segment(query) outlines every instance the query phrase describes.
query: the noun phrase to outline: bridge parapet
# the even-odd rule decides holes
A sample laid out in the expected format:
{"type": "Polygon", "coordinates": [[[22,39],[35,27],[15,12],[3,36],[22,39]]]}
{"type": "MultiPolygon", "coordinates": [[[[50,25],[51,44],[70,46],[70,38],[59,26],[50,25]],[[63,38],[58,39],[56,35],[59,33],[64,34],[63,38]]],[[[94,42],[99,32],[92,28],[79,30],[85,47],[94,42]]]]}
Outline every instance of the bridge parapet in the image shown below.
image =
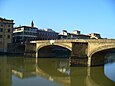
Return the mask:
{"type": "MultiPolygon", "coordinates": [[[[82,42],[95,43],[115,43],[115,39],[67,39],[65,40],[53,40],[57,43],[64,43],[67,42],[65,43],[76,42],[82,42]]],[[[50,40],[41,40],[37,41],[30,41],[30,43],[44,43],[52,41],[50,40]]]]}

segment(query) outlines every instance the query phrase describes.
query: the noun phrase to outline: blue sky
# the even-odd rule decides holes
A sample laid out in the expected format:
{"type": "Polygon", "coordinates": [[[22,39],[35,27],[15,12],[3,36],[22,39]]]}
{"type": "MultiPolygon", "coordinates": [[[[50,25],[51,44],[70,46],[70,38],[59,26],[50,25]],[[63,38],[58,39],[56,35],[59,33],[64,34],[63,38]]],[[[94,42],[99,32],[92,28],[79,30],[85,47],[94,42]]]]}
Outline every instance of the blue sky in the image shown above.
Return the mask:
{"type": "Polygon", "coordinates": [[[115,38],[115,0],[0,0],[0,17],[6,18],[9,19],[13,19],[15,23],[15,26],[24,25],[30,25],[31,21],[33,20],[35,24],[35,26],[41,29],[42,28],[51,28],[56,31],[59,32],[60,32],[64,29],[65,29],[69,32],[71,32],[74,30],[80,30],[82,34],[86,34],[93,33],[93,32],[100,33],[102,37],[109,38],[115,38]]]}

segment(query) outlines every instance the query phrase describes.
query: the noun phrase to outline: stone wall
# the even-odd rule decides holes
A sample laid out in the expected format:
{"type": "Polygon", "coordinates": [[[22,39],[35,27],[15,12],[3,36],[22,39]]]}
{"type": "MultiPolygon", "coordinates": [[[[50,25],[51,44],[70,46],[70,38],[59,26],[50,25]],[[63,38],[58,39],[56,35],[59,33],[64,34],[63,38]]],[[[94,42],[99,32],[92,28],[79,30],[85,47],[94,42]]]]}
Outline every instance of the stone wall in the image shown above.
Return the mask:
{"type": "Polygon", "coordinates": [[[26,44],[25,45],[25,53],[24,54],[25,56],[36,57],[36,43],[28,43],[26,44]]]}
{"type": "Polygon", "coordinates": [[[12,43],[10,43],[8,44],[7,53],[10,54],[24,54],[25,50],[25,44],[12,43]]]}
{"type": "Polygon", "coordinates": [[[88,43],[80,42],[72,42],[72,56],[83,57],[87,57],[87,53],[88,43]]]}

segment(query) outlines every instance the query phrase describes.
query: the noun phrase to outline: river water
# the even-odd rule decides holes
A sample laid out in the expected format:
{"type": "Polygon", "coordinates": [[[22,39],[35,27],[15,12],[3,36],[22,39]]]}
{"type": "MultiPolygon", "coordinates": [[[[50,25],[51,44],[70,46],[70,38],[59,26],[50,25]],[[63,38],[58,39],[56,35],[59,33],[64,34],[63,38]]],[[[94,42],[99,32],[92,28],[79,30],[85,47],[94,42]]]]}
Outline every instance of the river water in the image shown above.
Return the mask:
{"type": "MultiPolygon", "coordinates": [[[[115,86],[115,61],[110,61],[108,60],[104,66],[92,67],[70,67],[70,60],[66,58],[37,58],[39,59],[33,58],[26,58],[22,56],[0,56],[0,86],[115,86]]],[[[115,54],[111,56],[114,57],[115,55],[115,54]]]]}

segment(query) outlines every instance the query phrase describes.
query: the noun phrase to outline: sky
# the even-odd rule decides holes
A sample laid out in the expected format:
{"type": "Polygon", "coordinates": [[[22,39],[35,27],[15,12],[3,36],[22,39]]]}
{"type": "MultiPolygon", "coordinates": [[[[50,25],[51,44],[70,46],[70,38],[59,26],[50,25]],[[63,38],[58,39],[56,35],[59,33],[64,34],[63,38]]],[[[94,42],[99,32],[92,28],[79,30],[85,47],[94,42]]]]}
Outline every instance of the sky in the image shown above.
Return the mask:
{"type": "Polygon", "coordinates": [[[63,30],[68,30],[66,31],[71,32],[74,30],[80,30],[82,34],[99,33],[104,38],[115,38],[115,0],[0,0],[0,17],[14,20],[15,23],[14,27],[21,25],[30,25],[32,20],[34,21],[36,27],[40,28],[38,29],[46,28],[50,28],[57,32],[61,32],[63,30]]]}

